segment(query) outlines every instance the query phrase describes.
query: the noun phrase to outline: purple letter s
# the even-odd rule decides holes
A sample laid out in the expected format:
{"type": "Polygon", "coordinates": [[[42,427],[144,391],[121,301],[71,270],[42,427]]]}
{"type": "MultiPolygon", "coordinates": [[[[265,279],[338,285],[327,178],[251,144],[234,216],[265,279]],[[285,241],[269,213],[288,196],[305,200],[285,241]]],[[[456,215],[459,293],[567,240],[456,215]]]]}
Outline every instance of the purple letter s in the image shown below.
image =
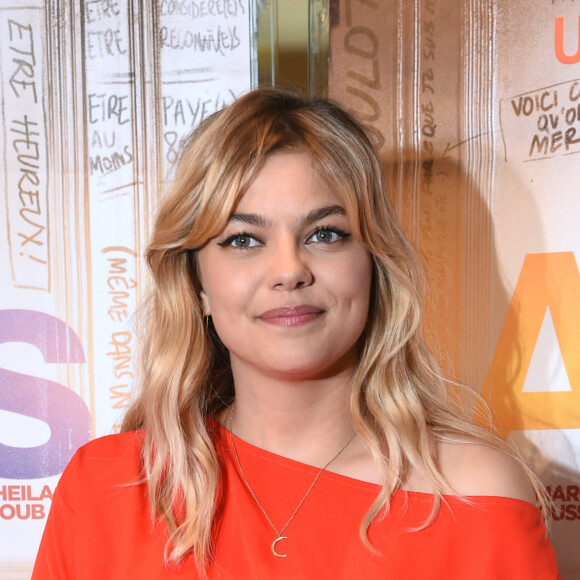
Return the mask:
{"type": "MultiPolygon", "coordinates": [[[[39,419],[50,425],[51,437],[45,444],[30,448],[9,446],[0,443],[0,477],[12,479],[35,479],[60,474],[77,448],[90,439],[91,420],[90,412],[83,400],[72,390],[58,383],[0,368],[0,409],[39,419]]],[[[48,314],[29,310],[0,310],[0,343],[11,342],[22,342],[30,344],[39,349],[47,363],[82,363],[86,361],[79,338],[64,322],[48,314]]]]}

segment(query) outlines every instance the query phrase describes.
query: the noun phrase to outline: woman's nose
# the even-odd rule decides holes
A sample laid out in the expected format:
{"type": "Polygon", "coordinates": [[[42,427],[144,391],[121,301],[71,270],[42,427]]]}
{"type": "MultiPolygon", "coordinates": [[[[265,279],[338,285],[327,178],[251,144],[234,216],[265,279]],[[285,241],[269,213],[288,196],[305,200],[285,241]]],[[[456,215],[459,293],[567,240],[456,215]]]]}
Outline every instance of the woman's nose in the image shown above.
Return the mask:
{"type": "Polygon", "coordinates": [[[311,285],[314,278],[303,251],[299,244],[294,241],[287,241],[278,245],[271,255],[269,278],[269,286],[274,289],[281,290],[290,291],[311,285]]]}

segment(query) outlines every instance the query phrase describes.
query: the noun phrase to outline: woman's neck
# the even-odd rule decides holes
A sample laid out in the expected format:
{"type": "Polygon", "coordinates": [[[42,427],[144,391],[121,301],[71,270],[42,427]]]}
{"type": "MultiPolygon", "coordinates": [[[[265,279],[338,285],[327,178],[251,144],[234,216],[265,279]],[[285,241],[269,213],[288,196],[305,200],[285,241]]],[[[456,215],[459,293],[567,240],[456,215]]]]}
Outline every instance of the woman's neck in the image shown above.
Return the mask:
{"type": "Polygon", "coordinates": [[[229,429],[230,421],[233,433],[247,442],[277,454],[312,465],[323,465],[353,434],[349,408],[349,400],[352,372],[322,379],[296,381],[260,376],[246,372],[234,374],[236,393],[235,409],[227,408],[218,420],[229,429]]]}

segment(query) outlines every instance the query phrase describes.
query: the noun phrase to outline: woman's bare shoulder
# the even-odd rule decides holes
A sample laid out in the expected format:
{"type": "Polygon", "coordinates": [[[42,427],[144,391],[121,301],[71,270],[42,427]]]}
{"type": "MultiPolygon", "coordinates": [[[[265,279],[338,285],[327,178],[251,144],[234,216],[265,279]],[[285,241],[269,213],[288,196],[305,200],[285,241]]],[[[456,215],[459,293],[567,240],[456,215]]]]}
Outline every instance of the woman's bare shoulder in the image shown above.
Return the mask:
{"type": "Polygon", "coordinates": [[[498,496],[519,499],[535,504],[536,497],[528,475],[518,460],[503,450],[471,439],[460,442],[439,442],[439,461],[442,472],[455,492],[460,495],[471,496],[498,496]]]}

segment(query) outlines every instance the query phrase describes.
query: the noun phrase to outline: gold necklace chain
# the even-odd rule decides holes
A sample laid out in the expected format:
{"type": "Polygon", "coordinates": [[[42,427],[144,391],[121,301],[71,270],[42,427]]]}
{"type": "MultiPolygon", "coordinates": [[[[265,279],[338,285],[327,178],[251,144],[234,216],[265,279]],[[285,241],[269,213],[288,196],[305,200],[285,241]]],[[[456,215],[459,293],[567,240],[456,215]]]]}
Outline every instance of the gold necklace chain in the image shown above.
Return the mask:
{"type": "Polygon", "coordinates": [[[300,509],[324,470],[342,453],[355,437],[356,433],[355,431],[349,439],[340,449],[318,472],[294,511],[288,520],[280,530],[276,527],[257,497],[246,477],[242,467],[233,437],[232,428],[234,405],[233,403],[228,416],[228,429],[231,443],[239,470],[243,480],[250,493],[268,522],[277,535],[271,545],[272,554],[278,557],[286,557],[288,554],[281,554],[276,551],[276,544],[283,539],[287,539],[287,536],[282,535],[294,518],[300,509]]]}

